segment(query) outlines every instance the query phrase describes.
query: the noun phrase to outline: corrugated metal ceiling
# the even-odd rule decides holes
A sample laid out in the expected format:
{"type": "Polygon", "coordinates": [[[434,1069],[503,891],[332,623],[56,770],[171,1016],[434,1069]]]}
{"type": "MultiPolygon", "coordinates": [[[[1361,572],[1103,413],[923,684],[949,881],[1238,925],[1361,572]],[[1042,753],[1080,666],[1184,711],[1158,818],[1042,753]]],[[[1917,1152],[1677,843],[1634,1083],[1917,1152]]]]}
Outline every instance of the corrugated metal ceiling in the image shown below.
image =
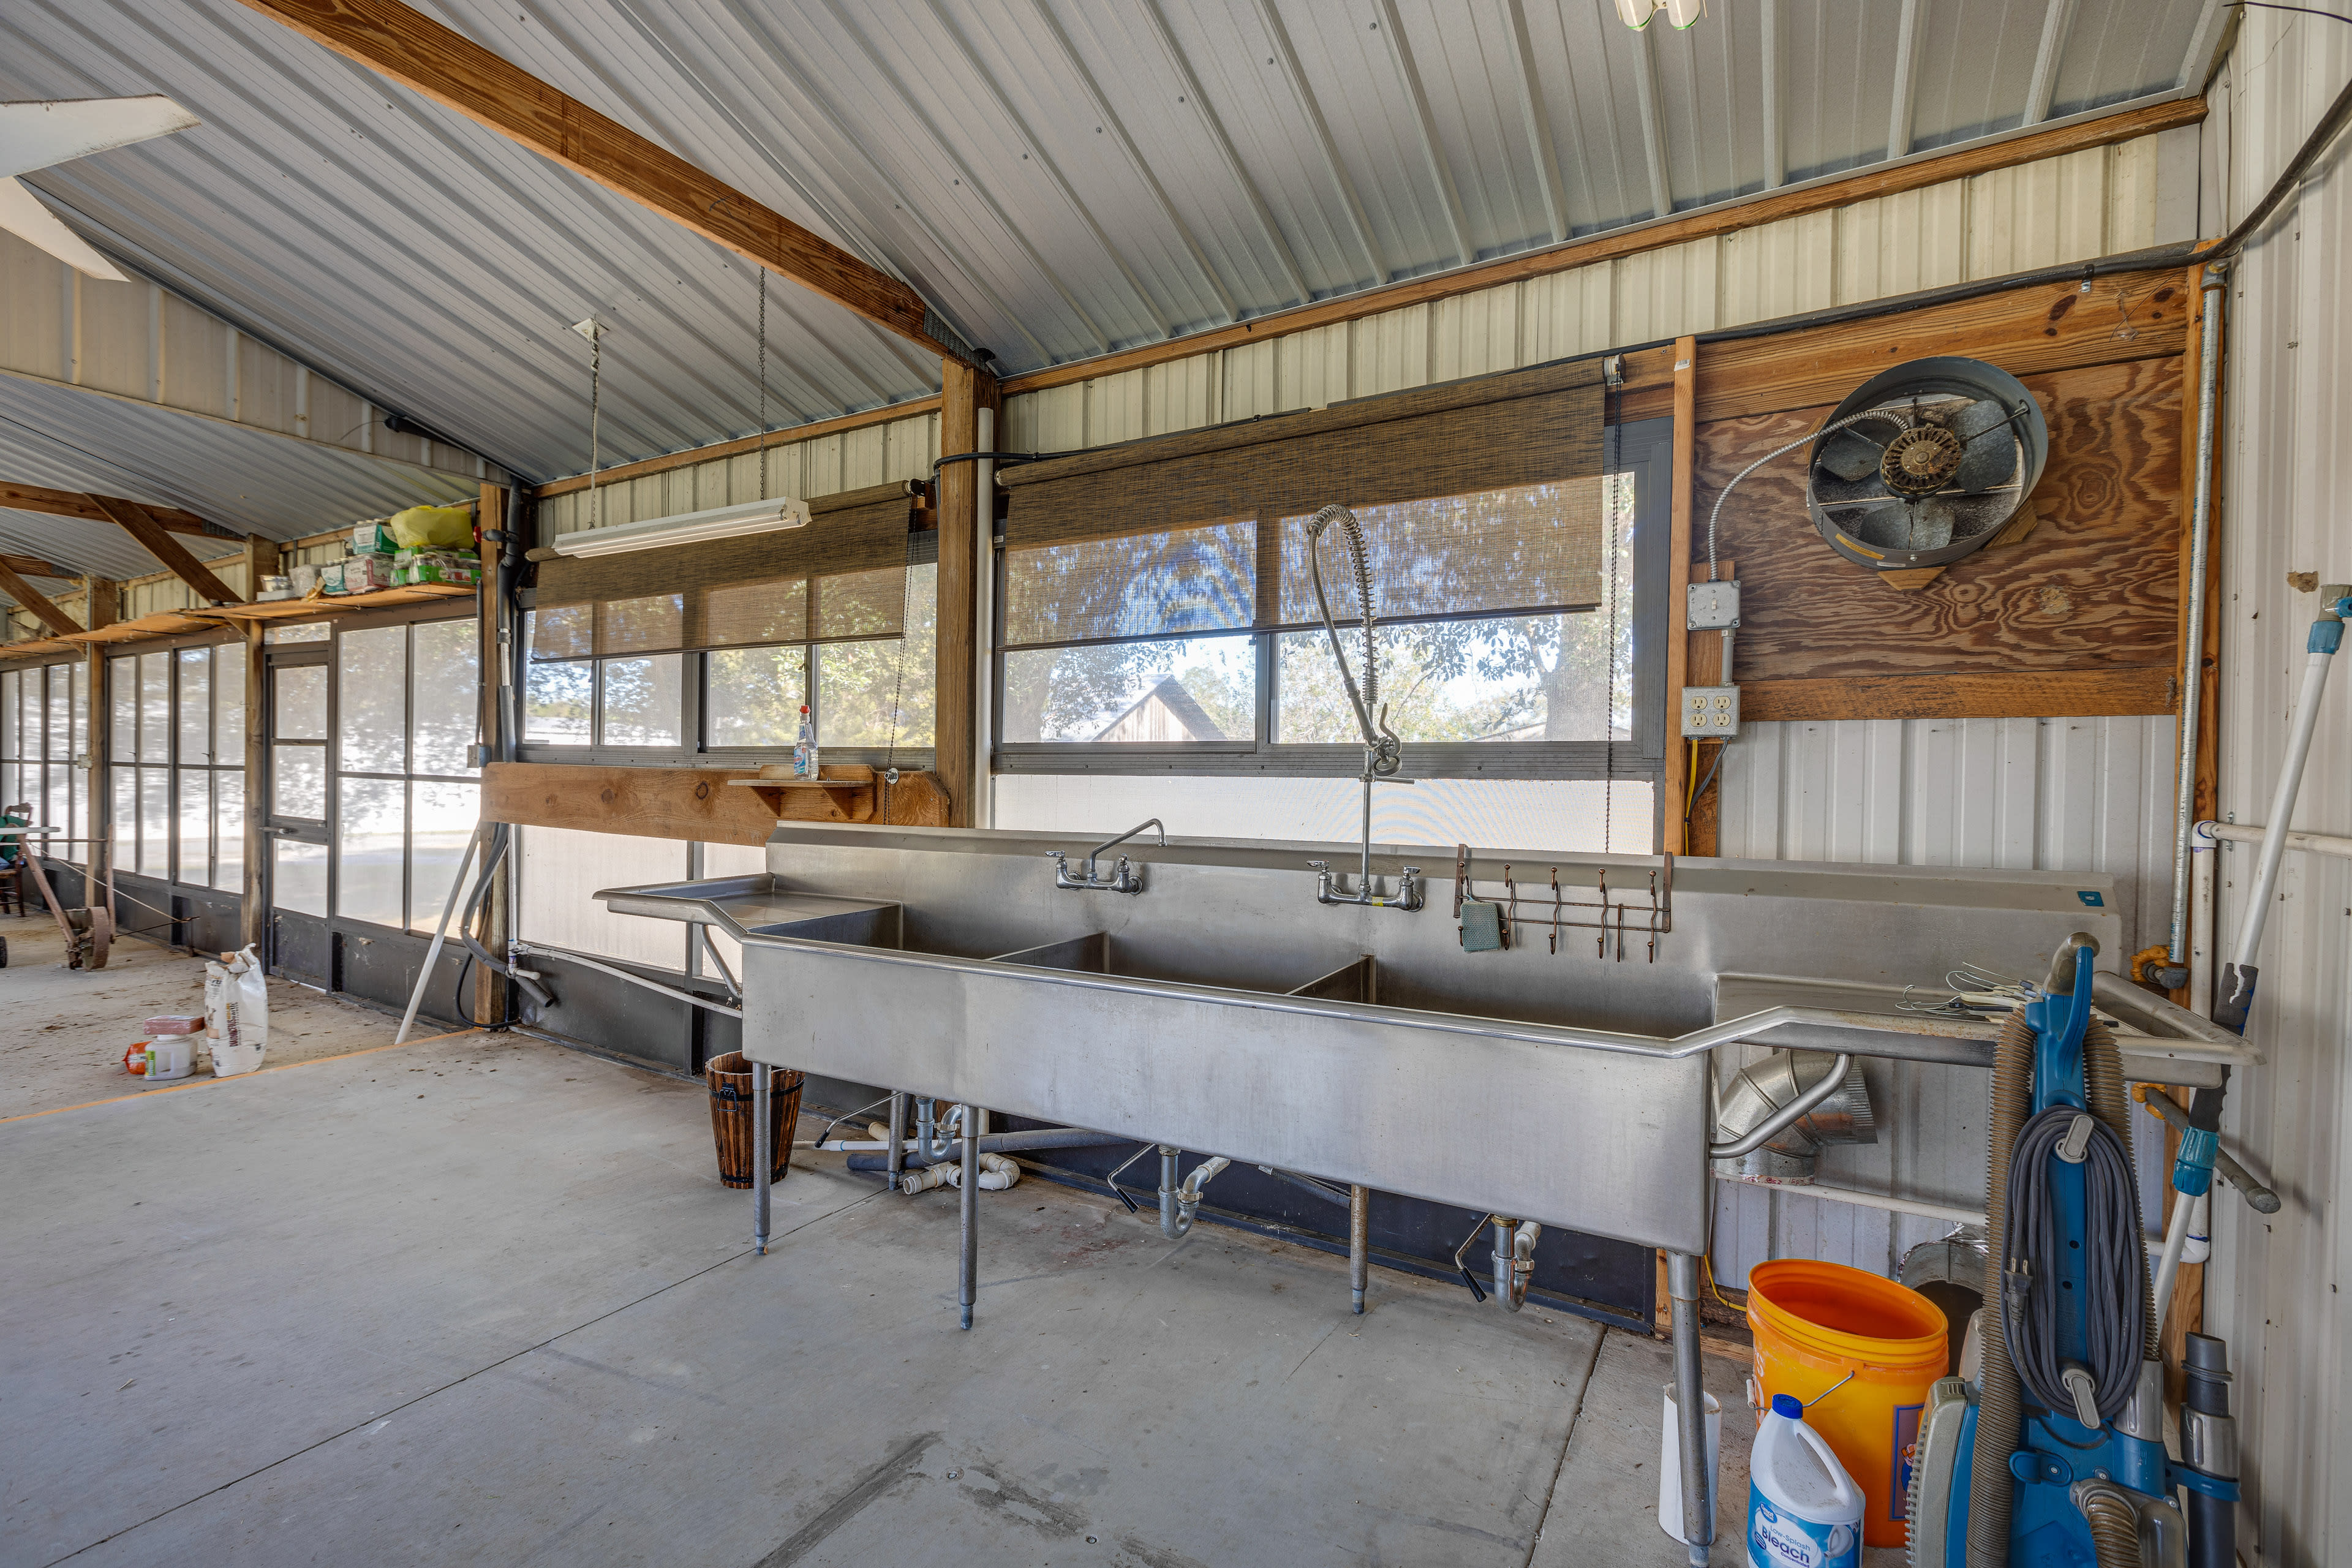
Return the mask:
{"type": "MultiPolygon", "coordinates": [[[[421,9],[909,282],[1007,372],[1060,362],[1516,251],[2049,117],[2172,90],[2210,0],[1729,0],[1689,32],[1625,30],[1606,0],[419,0],[421,9]]],[[[747,433],[757,423],[753,279],[740,259],[226,0],[19,0],[0,22],[0,98],[169,92],[204,118],[199,130],[44,172],[36,182],[103,247],[371,398],[418,416],[529,477],[579,471],[588,464],[586,344],[563,328],[592,312],[608,322],[602,450],[620,461],[747,433]]],[[[936,386],[936,365],[866,321],[788,285],[770,292],[771,422],[782,426],[917,396],[936,386]]]]}
{"type": "MultiPolygon", "coordinates": [[[[419,503],[471,499],[477,486],[458,476],[160,407],[16,376],[0,376],[0,476],[45,488],[113,495],[237,522],[272,539],[289,540],[419,503]]],[[[0,509],[0,551],[27,554],[92,574],[124,579],[157,571],[156,561],[114,524],[0,509]]],[[[181,542],[201,559],[239,551],[236,542],[181,535],[181,542]]]]}

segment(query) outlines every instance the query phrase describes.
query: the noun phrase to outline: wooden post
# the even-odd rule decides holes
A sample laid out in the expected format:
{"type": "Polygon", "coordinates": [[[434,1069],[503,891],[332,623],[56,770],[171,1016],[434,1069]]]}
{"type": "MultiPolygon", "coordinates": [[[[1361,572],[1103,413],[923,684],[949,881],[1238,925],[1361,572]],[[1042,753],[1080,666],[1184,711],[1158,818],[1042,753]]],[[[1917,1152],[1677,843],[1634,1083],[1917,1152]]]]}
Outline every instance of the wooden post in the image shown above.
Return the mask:
{"type": "MultiPolygon", "coordinates": [[[[503,541],[481,540],[483,580],[478,594],[479,688],[479,731],[492,760],[504,757],[502,685],[511,666],[508,647],[500,639],[505,609],[500,598],[496,562],[506,547],[503,541]]],[[[484,946],[503,959],[509,936],[508,878],[500,877],[491,882],[486,899],[486,927],[481,938],[484,946]]],[[[477,965],[472,1021],[478,1024],[504,1017],[507,1005],[504,979],[484,966],[477,965]]],[[[477,523],[479,533],[502,532],[507,524],[508,492],[505,487],[486,482],[480,485],[477,523]]]]}
{"type": "MultiPolygon", "coordinates": [[[[977,525],[977,466],[971,461],[949,462],[939,470],[938,517],[939,536],[935,771],[950,797],[950,826],[969,826],[974,821],[975,669],[981,629],[974,625],[974,590],[988,541],[977,525]]],[[[993,375],[953,359],[942,359],[941,458],[977,451],[978,410],[996,406],[1000,397],[993,375]]]]}
{"type": "MultiPolygon", "coordinates": [[[[86,688],[89,700],[87,763],[87,826],[85,907],[99,907],[111,885],[110,695],[107,688],[108,660],[103,644],[86,646],[86,688]]],[[[112,625],[120,618],[119,585],[112,580],[96,576],[83,577],[87,629],[95,630],[112,625]]]]}
{"type": "MultiPolygon", "coordinates": [[[[1694,856],[1717,856],[1721,780],[1717,761],[1727,742],[1700,742],[1694,752],[1689,742],[1670,736],[1669,745],[1681,745],[1689,770],[1683,798],[1690,803],[1686,811],[1681,802],[1670,803],[1669,810],[1685,812],[1685,853],[1694,856]],[[1706,780],[1712,769],[1717,775],[1702,795],[1692,801],[1688,793],[1698,782],[1706,780]]],[[[1733,683],[1731,672],[1723,667],[1723,633],[1718,630],[1685,632],[1685,684],[1701,687],[1733,683]]],[[[1718,560],[1719,573],[1724,579],[1736,578],[1736,563],[1728,557],[1718,560]]]]}
{"type": "Polygon", "coordinates": [[[1680,735],[1680,710],[1688,666],[1686,636],[1676,634],[1686,619],[1686,594],[1691,567],[1696,412],[1696,338],[1687,335],[1675,341],[1674,377],[1673,478],[1671,483],[1670,568],[1665,706],[1665,754],[1663,773],[1662,850],[1674,854],[1686,853],[1683,805],[1689,784],[1687,749],[1680,735]]]}
{"type": "MultiPolygon", "coordinates": [[[[255,621],[245,626],[246,650],[245,825],[245,872],[240,928],[241,944],[267,950],[268,931],[268,861],[271,841],[265,826],[269,807],[267,694],[264,623],[255,621]]],[[[260,577],[279,571],[279,551],[276,542],[252,535],[245,542],[248,589],[257,593],[260,577]]],[[[263,950],[265,971],[273,955],[263,950]]]]}

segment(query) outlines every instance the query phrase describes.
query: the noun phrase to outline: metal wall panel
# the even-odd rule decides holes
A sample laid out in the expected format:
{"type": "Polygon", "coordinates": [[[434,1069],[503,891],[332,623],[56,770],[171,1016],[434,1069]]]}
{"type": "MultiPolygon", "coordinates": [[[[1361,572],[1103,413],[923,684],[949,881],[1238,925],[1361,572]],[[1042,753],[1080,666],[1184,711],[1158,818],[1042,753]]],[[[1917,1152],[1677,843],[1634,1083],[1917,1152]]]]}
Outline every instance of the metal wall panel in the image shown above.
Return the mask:
{"type": "MultiPolygon", "coordinates": [[[[2218,1203],[2205,1300],[2209,1330],[2230,1341],[2247,1480],[2240,1542],[2250,1562],[2295,1568],[2345,1562],[2352,1547],[2352,862],[2290,852],[2259,960],[2262,979],[2249,1031],[2269,1052],[2269,1064],[2236,1079],[2224,1119],[2224,1137],[2285,1199],[2280,1214],[2260,1217],[2229,1198],[2218,1203]]],[[[2351,582],[2352,405],[2352,181],[2340,142],[2244,251],[2230,295],[2225,504],[2218,549],[2222,578],[2220,809],[2246,823],[2264,821],[2303,667],[2315,596],[2289,584],[2290,572],[2351,582]]],[[[2250,9],[2213,98],[2221,193],[2235,222],[2273,183],[2352,71],[2352,30],[2317,19],[2250,9]]],[[[2352,669],[2336,668],[2292,825],[2309,830],[2352,833],[2352,669]]],[[[2243,848],[2221,860],[2221,929],[2234,944],[2253,856],[2243,848]]]]}
{"type": "MultiPolygon", "coordinates": [[[[2165,937],[2168,910],[2175,721],[2156,717],[1751,723],[1724,754],[1718,851],[1734,858],[2098,871],[2115,876],[2126,953],[2165,937]]],[[[1870,1061],[1864,1070],[1882,1124],[1877,1145],[1827,1150],[1820,1162],[1823,1184],[1972,1210],[1982,1207],[1985,1175],[1985,1075],[1976,1070],[1870,1061]]],[[[1741,1285],[1750,1266],[1774,1257],[1817,1257],[1888,1273],[1908,1247],[1946,1233],[1947,1223],[1807,1196],[1800,1190],[1724,1185],[1718,1190],[1714,1267],[1721,1283],[1741,1285]]],[[[2152,1207],[2160,1191],[2161,1137],[2135,1137],[2144,1205],[2152,1207]]],[[[1921,955],[1920,983],[1932,984],[1970,954],[1921,955]]]]}
{"type": "MultiPolygon", "coordinates": [[[[928,479],[938,454],[939,417],[934,412],[804,441],[778,441],[766,450],[767,494],[808,498],[909,479],[928,479]]],[[[711,508],[760,498],[761,456],[752,451],[597,487],[596,510],[605,527],[711,508]]],[[[589,491],[582,489],[543,500],[538,507],[540,537],[544,540],[594,525],[589,491]]]]}
{"type": "Polygon", "coordinates": [[[1627,257],[1276,339],[1008,398],[1002,439],[1015,449],[1050,451],[1097,446],[1228,420],[1297,409],[2043,266],[2062,264],[2189,237],[2194,230],[2198,140],[2195,132],[2169,132],[1627,257]]]}

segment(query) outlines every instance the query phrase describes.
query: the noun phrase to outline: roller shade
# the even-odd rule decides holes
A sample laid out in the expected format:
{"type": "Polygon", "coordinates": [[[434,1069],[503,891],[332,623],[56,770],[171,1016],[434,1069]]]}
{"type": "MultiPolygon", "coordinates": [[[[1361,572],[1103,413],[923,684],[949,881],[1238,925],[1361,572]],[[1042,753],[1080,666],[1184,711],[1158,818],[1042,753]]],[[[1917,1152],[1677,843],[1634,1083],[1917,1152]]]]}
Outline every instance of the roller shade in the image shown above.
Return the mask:
{"type": "MultiPolygon", "coordinates": [[[[1301,626],[1315,620],[1303,521],[1333,500],[1348,503],[1365,524],[1376,602],[1382,619],[1592,606],[1602,596],[1601,407],[1598,364],[1581,361],[1127,444],[1010,469],[999,476],[1013,496],[1006,527],[1003,646],[1021,647],[1301,626]]],[[[1353,580],[1335,539],[1322,556],[1336,614],[1355,605],[1353,580]]]]}
{"type": "Polygon", "coordinates": [[[540,563],[531,655],[535,661],[899,634],[901,628],[913,501],[902,482],[812,500],[812,521],[804,528],[584,559],[560,557],[540,563]]]}

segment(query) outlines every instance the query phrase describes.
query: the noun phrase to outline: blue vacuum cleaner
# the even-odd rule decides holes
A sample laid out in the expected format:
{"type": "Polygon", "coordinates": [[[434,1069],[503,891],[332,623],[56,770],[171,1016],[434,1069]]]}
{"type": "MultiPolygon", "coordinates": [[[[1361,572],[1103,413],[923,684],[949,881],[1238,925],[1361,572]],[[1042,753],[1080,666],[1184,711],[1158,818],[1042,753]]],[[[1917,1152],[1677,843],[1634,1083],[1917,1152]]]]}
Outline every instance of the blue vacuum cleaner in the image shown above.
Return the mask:
{"type": "MultiPolygon", "coordinates": [[[[2226,1514],[2237,1497],[2234,1454],[2200,1454],[2204,1468],[2170,1461],[2163,1439],[2163,1374],[2129,1144],[2128,1106],[2116,1042],[2090,1008],[2096,943],[2079,932],[2058,950],[2047,986],[2005,1022],[1995,1048],[1988,1212],[1993,1247],[1971,1373],[1936,1384],[1912,1456],[1907,1512],[1912,1568],[2231,1568],[2226,1532],[2200,1528],[2196,1542],[2174,1495],[2181,1488],[2226,1514]]],[[[2219,1364],[2220,1342],[2207,1342],[2190,1358],[2209,1363],[2194,1394],[2227,1431],[2226,1368],[2219,1364]]]]}

